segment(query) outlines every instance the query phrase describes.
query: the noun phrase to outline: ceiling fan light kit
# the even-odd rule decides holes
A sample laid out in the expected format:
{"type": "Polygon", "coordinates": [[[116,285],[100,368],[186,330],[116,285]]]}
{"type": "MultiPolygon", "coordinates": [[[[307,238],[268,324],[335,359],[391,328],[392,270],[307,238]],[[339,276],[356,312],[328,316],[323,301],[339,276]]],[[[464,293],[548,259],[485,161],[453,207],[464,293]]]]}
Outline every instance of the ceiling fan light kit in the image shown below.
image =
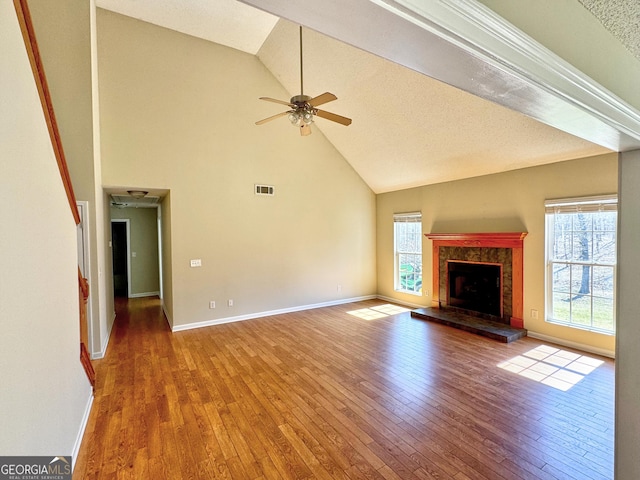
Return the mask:
{"type": "Polygon", "coordinates": [[[143,198],[148,195],[149,192],[148,191],[138,190],[128,190],[127,193],[131,196],[137,199],[143,198]]]}
{"type": "Polygon", "coordinates": [[[314,110],[308,102],[312,98],[305,95],[299,95],[291,98],[291,103],[297,106],[295,109],[288,112],[288,118],[293,125],[300,126],[303,124],[309,125],[313,122],[314,110]]]}
{"type": "Polygon", "coordinates": [[[300,132],[302,136],[311,135],[311,130],[310,126],[314,121],[314,117],[317,116],[347,126],[352,123],[352,119],[314,108],[320,105],[336,100],[336,96],[328,92],[322,94],[313,98],[303,93],[303,67],[302,44],[302,28],[300,25],[300,73],[301,93],[291,98],[289,102],[268,97],[260,97],[260,99],[274,103],[289,106],[291,109],[256,122],[256,125],[261,125],[267,122],[286,115],[293,125],[300,127],[300,132]]]}

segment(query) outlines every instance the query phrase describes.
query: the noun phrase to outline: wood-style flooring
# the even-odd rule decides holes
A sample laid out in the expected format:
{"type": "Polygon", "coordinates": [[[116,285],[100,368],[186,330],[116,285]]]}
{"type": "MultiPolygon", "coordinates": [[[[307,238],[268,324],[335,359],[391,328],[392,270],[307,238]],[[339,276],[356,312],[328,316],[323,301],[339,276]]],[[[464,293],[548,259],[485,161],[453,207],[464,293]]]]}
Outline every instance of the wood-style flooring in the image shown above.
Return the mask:
{"type": "Polygon", "coordinates": [[[507,344],[411,317],[409,311],[386,316],[373,309],[386,302],[368,301],[172,333],[164,319],[158,299],[134,299],[117,303],[117,318],[105,359],[95,362],[97,376],[96,397],[72,478],[79,479],[392,479],[485,480],[539,479],[612,480],[614,366],[613,361],[526,338],[507,344]]]}

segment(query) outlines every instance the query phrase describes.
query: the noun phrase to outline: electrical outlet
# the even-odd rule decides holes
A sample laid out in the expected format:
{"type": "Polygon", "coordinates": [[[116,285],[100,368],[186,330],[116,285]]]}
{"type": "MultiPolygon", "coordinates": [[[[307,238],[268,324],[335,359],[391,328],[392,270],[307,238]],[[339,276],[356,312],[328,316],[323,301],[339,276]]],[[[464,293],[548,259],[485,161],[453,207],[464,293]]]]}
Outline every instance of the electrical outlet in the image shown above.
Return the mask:
{"type": "Polygon", "coordinates": [[[424,291],[423,289],[423,295],[425,296],[429,296],[429,291],[425,289],[424,291]]]}
{"type": "Polygon", "coordinates": [[[337,292],[341,292],[342,290],[342,286],[343,285],[339,284],[337,286],[337,292]]]}
{"type": "Polygon", "coordinates": [[[201,267],[202,264],[201,259],[191,259],[190,262],[190,266],[193,267],[201,267]]]}
{"type": "Polygon", "coordinates": [[[538,310],[532,309],[531,310],[531,318],[534,319],[538,319],[538,310]]]}
{"type": "Polygon", "coordinates": [[[228,306],[231,307],[234,305],[234,301],[231,299],[229,299],[228,302],[228,306]]]}
{"type": "Polygon", "coordinates": [[[216,307],[216,302],[214,301],[210,301],[209,306],[210,309],[215,309],[216,307]]]}

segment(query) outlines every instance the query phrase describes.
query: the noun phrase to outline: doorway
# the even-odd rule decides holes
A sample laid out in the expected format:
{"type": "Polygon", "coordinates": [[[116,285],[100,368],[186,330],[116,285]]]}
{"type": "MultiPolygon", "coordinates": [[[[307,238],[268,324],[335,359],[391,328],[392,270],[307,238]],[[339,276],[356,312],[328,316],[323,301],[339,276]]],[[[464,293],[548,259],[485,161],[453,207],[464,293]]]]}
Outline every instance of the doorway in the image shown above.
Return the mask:
{"type": "Polygon", "coordinates": [[[112,241],[113,271],[114,296],[128,298],[130,287],[130,266],[129,262],[130,238],[130,227],[128,219],[115,219],[111,221],[112,241]]]}

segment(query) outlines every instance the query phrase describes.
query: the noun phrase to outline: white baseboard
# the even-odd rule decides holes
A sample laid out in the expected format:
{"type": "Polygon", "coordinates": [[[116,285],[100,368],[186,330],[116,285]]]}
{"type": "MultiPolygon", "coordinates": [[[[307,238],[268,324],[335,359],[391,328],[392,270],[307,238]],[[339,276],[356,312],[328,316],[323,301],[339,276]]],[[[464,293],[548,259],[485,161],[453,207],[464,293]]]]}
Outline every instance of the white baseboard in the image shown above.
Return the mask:
{"type": "Polygon", "coordinates": [[[269,311],[260,312],[238,316],[222,318],[173,326],[171,331],[175,332],[216,325],[259,318],[276,315],[295,312],[350,303],[379,298],[375,295],[355,297],[343,299],[333,301],[307,305],[269,311]]]}
{"type": "Polygon", "coordinates": [[[166,308],[166,306],[164,301],[163,299],[161,303],[163,312],[170,328],[172,328],[173,320],[171,316],[169,314],[166,308]]]}
{"type": "Polygon", "coordinates": [[[116,313],[113,312],[112,320],[109,327],[107,334],[103,340],[103,343],[100,351],[91,354],[91,360],[103,359],[106,354],[111,335],[113,329],[113,325],[115,324],[116,313]]]}
{"type": "Polygon", "coordinates": [[[527,334],[528,337],[572,348],[586,352],[615,359],[615,351],[598,348],[576,342],[574,342],[567,340],[538,333],[529,330],[527,334]]]}
{"type": "Polygon", "coordinates": [[[72,472],[74,468],[76,461],[82,442],[84,435],[88,422],[94,399],[93,391],[90,391],[89,398],[87,402],[78,433],[76,438],[71,455],[72,459],[72,472]]]}
{"type": "Polygon", "coordinates": [[[380,295],[377,295],[376,298],[380,300],[386,301],[392,303],[409,307],[416,308],[426,308],[430,305],[422,305],[404,301],[397,299],[380,295]]]}
{"type": "Polygon", "coordinates": [[[158,291],[154,291],[156,292],[147,292],[139,293],[129,294],[128,298],[138,298],[155,296],[159,296],[160,292],[158,291]]]}

